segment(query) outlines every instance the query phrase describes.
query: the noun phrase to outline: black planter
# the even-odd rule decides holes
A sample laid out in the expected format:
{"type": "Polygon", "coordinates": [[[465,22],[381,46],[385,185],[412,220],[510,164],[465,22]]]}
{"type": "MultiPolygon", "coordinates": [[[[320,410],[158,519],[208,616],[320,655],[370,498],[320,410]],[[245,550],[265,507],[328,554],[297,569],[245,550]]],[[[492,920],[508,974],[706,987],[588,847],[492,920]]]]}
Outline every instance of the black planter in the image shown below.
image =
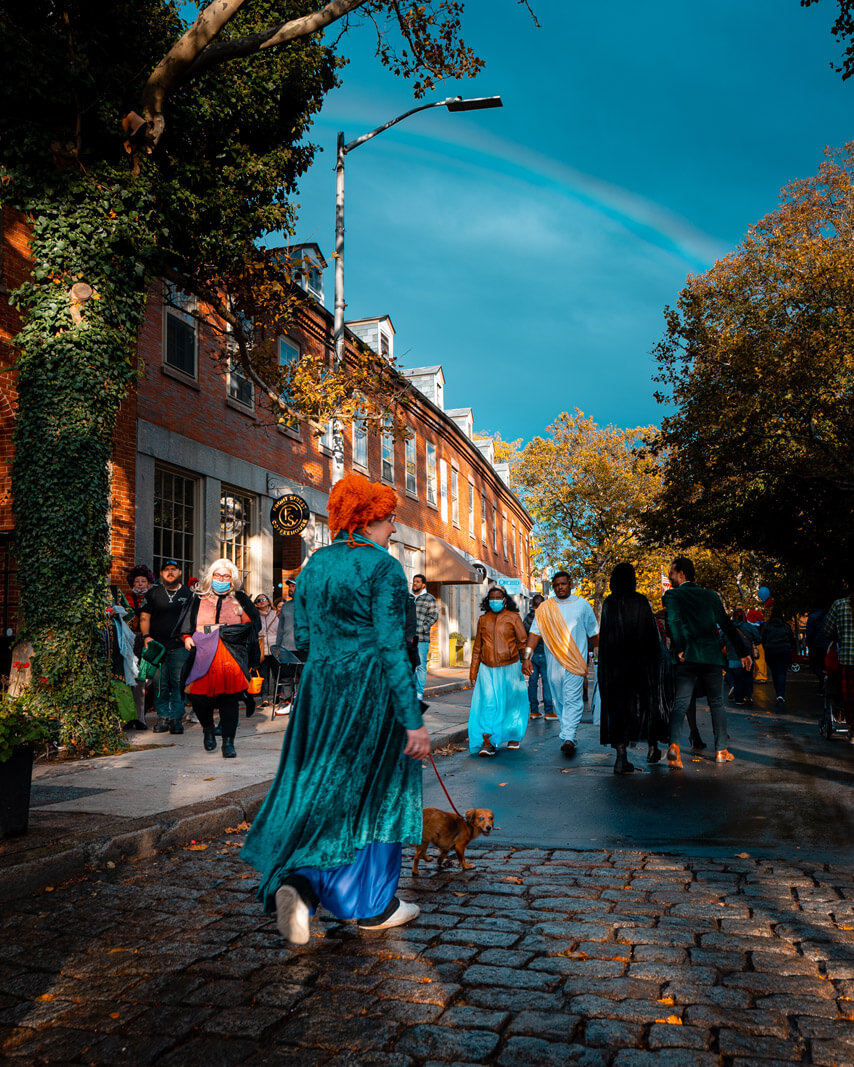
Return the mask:
{"type": "Polygon", "coordinates": [[[33,760],[33,748],[28,746],[19,746],[14,749],[11,758],[0,764],[0,838],[19,836],[27,833],[30,802],[33,760]]]}

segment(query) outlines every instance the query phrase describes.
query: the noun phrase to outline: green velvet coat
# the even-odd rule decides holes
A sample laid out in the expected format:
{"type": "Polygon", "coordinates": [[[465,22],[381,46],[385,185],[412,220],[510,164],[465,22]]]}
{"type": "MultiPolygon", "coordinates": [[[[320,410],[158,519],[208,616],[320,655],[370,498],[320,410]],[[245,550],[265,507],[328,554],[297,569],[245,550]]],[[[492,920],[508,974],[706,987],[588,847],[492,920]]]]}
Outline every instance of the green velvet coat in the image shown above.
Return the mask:
{"type": "Polygon", "coordinates": [[[357,535],[354,549],[342,533],[333,543],[313,553],[295,586],[294,623],[297,648],[309,652],[285,737],[277,775],[247,837],[241,856],[262,874],[258,895],[268,912],[275,911],[274,895],[284,876],[301,867],[329,869],[353,863],[356,851],[373,842],[420,843],[422,830],[421,763],[403,755],[407,730],[422,726],[413,674],[404,643],[404,625],[409,593],[403,567],[388,551],[357,535]]]}

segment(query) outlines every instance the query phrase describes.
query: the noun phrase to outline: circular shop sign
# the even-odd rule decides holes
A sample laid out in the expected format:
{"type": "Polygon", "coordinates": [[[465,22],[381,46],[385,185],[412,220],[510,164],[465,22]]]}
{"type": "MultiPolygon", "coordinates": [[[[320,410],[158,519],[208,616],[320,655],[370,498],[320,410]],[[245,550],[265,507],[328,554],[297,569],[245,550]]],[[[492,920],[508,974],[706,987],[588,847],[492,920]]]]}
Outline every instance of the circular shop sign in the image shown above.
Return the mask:
{"type": "Polygon", "coordinates": [[[308,506],[303,498],[295,494],[287,494],[277,499],[271,507],[270,518],[274,531],[282,535],[295,535],[301,533],[306,527],[309,521],[310,513],[308,506]]]}

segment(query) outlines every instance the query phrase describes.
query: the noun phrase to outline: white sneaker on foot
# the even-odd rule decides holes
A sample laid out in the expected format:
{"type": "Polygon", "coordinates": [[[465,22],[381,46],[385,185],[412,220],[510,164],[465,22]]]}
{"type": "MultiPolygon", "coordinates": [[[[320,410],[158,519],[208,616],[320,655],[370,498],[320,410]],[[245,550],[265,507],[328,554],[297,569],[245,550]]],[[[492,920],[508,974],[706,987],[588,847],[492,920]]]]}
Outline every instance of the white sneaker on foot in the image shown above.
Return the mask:
{"type": "Polygon", "coordinates": [[[285,703],[274,707],[274,716],[285,716],[290,714],[292,707],[292,702],[289,701],[285,703]]]}
{"type": "Polygon", "coordinates": [[[403,901],[399,901],[396,910],[382,923],[375,925],[358,926],[360,929],[371,930],[381,930],[403,925],[415,919],[420,913],[420,906],[403,901]]]}
{"type": "Polygon", "coordinates": [[[283,937],[292,944],[303,945],[308,943],[310,938],[310,915],[308,906],[294,887],[290,885],[282,885],[277,891],[275,896],[277,923],[278,928],[283,937]]]}

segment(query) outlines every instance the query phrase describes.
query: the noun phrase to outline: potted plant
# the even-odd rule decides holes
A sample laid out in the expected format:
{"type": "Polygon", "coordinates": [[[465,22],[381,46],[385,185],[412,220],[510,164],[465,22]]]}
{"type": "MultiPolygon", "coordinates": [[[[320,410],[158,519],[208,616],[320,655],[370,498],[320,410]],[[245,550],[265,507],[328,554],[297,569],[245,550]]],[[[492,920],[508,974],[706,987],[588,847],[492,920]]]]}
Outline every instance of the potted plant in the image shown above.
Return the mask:
{"type": "MultiPolygon", "coordinates": [[[[0,694],[0,839],[27,833],[33,760],[33,745],[50,737],[52,731],[50,725],[34,712],[26,690],[20,695],[12,696],[4,684],[0,694]]],[[[30,664],[14,663],[13,668],[18,671],[28,668],[30,664]]]]}

